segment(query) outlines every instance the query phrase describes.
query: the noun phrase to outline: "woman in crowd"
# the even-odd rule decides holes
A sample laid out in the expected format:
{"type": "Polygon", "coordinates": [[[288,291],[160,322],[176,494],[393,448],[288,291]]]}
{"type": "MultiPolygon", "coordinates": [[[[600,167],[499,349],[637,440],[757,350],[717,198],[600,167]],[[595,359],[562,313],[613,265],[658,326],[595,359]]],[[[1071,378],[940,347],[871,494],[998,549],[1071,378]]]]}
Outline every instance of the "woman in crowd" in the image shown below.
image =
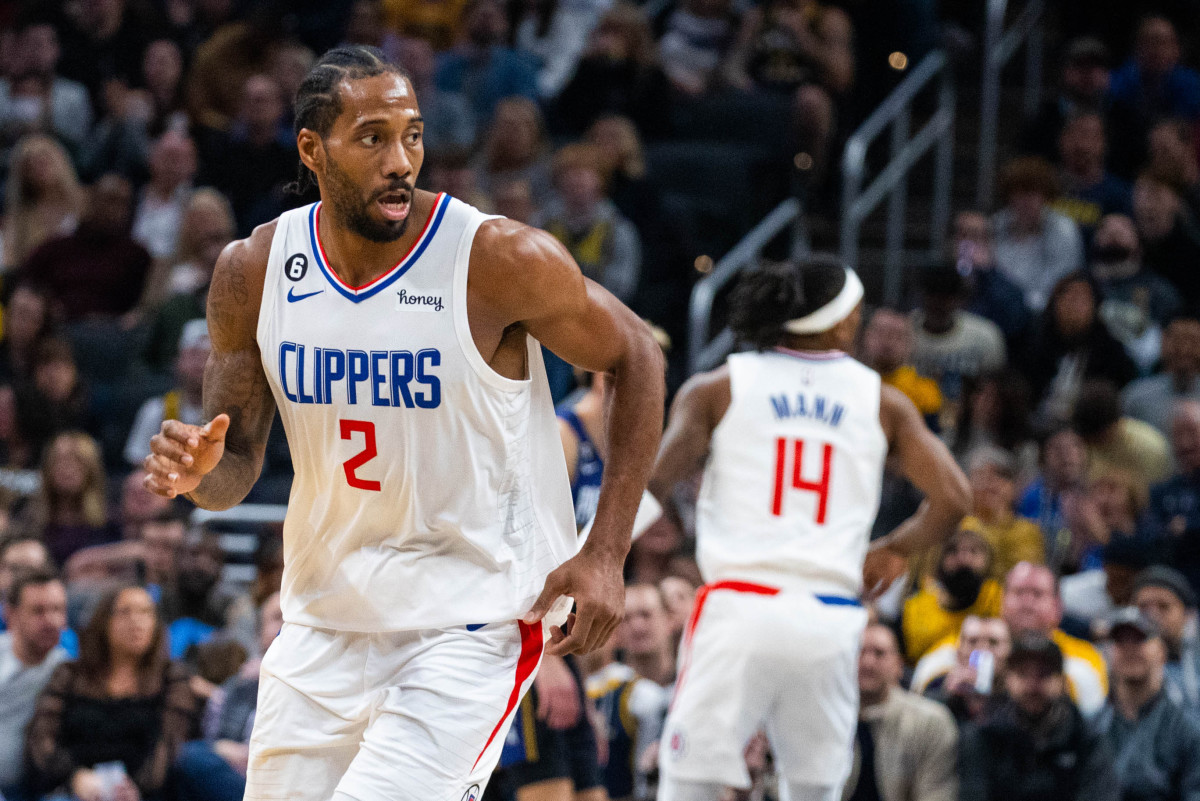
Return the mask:
{"type": "Polygon", "coordinates": [[[19,516],[18,525],[43,537],[56,564],[64,565],[71,555],[82,548],[114,541],[119,538],[119,529],[108,520],[105,490],[106,480],[99,447],[95,440],[82,432],[63,432],[52,439],[45,452],[41,472],[41,488],[19,516]]]}
{"type": "Polygon", "coordinates": [[[50,310],[50,299],[44,290],[31,283],[18,283],[12,290],[4,309],[3,322],[3,337],[0,341],[0,382],[6,383],[31,380],[37,348],[52,332],[53,320],[50,310]]]}
{"type": "Polygon", "coordinates": [[[498,183],[522,177],[529,181],[539,205],[545,201],[551,190],[551,179],[549,143],[542,114],[536,103],[524,97],[508,97],[497,104],[492,121],[485,135],[479,178],[480,189],[487,193],[498,183]]]}
{"type": "Polygon", "coordinates": [[[88,428],[88,395],[70,344],[63,339],[49,338],[36,345],[29,379],[15,383],[17,406],[17,419],[20,435],[28,444],[35,460],[40,458],[51,438],[62,431],[88,428]]]}
{"type": "Polygon", "coordinates": [[[5,219],[3,229],[3,269],[9,270],[20,266],[37,247],[52,238],[68,235],[76,229],[85,201],[85,194],[66,151],[54,138],[40,134],[31,134],[20,139],[12,152],[5,199],[5,219]]]}
{"type": "Polygon", "coordinates": [[[1043,406],[1038,410],[1044,422],[1050,424],[1068,420],[1084,378],[1102,378],[1110,380],[1119,388],[1137,376],[1137,369],[1123,347],[1108,330],[1099,314],[1101,295],[1093,279],[1084,272],[1075,272],[1061,279],[1053,288],[1038,332],[1032,339],[1023,365],[1043,406]]]}
{"type": "Polygon", "coordinates": [[[78,801],[102,801],[106,796],[117,801],[150,801],[164,797],[169,767],[195,724],[197,705],[183,667],[167,659],[165,630],[151,596],[141,587],[126,587],[109,592],[99,602],[81,637],[79,659],[58,666],[38,701],[27,735],[27,752],[35,787],[43,793],[65,787],[78,801]],[[109,781],[117,786],[109,795],[105,791],[109,781]]]}
{"type": "Polygon", "coordinates": [[[1060,544],[1049,563],[1059,572],[1068,572],[1102,568],[1101,550],[1115,538],[1136,536],[1138,520],[1149,502],[1144,483],[1127,471],[1113,470],[1099,474],[1089,481],[1085,490],[1069,494],[1064,500],[1064,517],[1070,532],[1069,541],[1060,544]]]}

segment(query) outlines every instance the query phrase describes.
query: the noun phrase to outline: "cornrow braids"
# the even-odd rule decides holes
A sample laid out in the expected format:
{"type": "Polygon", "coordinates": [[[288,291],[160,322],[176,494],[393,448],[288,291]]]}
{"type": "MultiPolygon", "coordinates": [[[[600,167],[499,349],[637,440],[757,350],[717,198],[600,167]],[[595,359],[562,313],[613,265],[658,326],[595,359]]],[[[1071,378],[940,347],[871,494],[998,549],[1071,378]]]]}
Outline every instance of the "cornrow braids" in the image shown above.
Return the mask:
{"type": "MultiPolygon", "coordinates": [[[[306,128],[326,137],[343,109],[339,86],[344,81],[373,77],[390,73],[411,81],[407,72],[400,66],[390,61],[379,48],[363,45],[342,45],[327,51],[314,65],[301,84],[295,97],[294,130],[297,135],[306,128]]],[[[315,177],[302,161],[299,165],[297,180],[288,186],[286,190],[300,195],[315,183],[315,177]]]]}

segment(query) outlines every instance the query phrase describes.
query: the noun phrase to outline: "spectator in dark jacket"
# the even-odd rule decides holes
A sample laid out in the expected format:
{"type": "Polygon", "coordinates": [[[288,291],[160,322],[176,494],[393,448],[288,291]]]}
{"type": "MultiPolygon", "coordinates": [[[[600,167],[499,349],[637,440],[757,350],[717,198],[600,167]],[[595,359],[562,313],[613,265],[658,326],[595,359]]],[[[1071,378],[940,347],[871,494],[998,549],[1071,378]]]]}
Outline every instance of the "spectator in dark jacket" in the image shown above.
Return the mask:
{"type": "Polygon", "coordinates": [[[1170,564],[1186,576],[1194,591],[1200,590],[1200,401],[1182,400],[1177,403],[1171,427],[1171,444],[1175,459],[1176,474],[1151,488],[1149,505],[1141,525],[1144,535],[1164,542],[1171,557],[1170,564]]]}
{"type": "Polygon", "coordinates": [[[1031,319],[1021,288],[996,269],[990,224],[986,215],[978,211],[962,211],[955,216],[953,227],[953,256],[958,273],[966,277],[968,298],[965,310],[990,320],[997,325],[1009,341],[1024,331],[1031,319]]]}
{"type": "Polygon", "coordinates": [[[1200,303],[1200,272],[1194,268],[1200,260],[1200,226],[1187,210],[1183,197],[1184,187],[1180,176],[1157,169],[1147,169],[1140,174],[1134,184],[1133,199],[1134,218],[1142,241],[1143,263],[1145,267],[1170,281],[1186,302],[1192,304],[1200,303]]]}
{"type": "Polygon", "coordinates": [[[1097,729],[1107,740],[1115,759],[1114,763],[1123,801],[1200,801],[1200,725],[1170,696],[1163,685],[1167,649],[1156,625],[1134,607],[1126,607],[1114,618],[1111,633],[1113,644],[1111,662],[1113,682],[1112,699],[1097,721],[1097,729]]]}
{"type": "Polygon", "coordinates": [[[959,764],[960,801],[1117,801],[1120,796],[1107,743],[1094,735],[1067,696],[1062,653],[1055,643],[1042,635],[1024,635],[1018,638],[1008,659],[1005,681],[1009,697],[983,725],[969,725],[963,733],[959,764]]]}

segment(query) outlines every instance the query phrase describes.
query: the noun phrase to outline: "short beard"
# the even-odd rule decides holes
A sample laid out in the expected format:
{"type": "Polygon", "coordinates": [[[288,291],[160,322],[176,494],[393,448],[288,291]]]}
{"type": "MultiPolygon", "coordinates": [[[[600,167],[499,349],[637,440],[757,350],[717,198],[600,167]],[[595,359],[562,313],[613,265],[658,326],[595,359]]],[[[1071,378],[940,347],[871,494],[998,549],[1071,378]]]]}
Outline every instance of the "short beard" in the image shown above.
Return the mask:
{"type": "MultiPolygon", "coordinates": [[[[400,239],[407,230],[409,215],[398,221],[379,221],[372,218],[368,211],[371,201],[361,202],[359,188],[347,173],[341,169],[333,159],[328,157],[325,177],[329,196],[322,198],[329,203],[337,220],[353,233],[373,243],[386,244],[400,239]]],[[[403,187],[410,190],[410,213],[412,206],[412,188],[403,183],[403,187]]]]}

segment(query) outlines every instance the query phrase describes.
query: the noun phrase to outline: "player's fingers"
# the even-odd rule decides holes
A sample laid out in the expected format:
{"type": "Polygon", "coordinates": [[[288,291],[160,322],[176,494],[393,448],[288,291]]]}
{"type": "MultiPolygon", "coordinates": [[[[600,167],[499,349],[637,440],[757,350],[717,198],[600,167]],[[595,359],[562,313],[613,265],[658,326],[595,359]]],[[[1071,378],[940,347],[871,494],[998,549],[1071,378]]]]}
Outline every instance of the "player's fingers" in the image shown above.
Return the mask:
{"type": "Polygon", "coordinates": [[[181,467],[178,463],[155,454],[151,454],[143,460],[143,468],[151,475],[163,482],[169,484],[175,482],[179,478],[181,467]]]}
{"type": "Polygon", "coordinates": [[[143,483],[146,488],[155,493],[164,497],[172,498],[176,497],[177,492],[170,483],[162,480],[152,474],[147,474],[143,479],[143,483]]]}
{"type": "Polygon", "coordinates": [[[201,435],[206,439],[212,441],[223,441],[230,424],[230,417],[223,413],[216,416],[201,429],[201,435]]]}
{"type": "Polygon", "coordinates": [[[164,436],[174,440],[190,448],[197,448],[200,443],[200,429],[196,426],[188,425],[176,420],[168,420],[163,422],[160,433],[164,436]]]}
{"type": "Polygon", "coordinates": [[[194,458],[181,443],[176,440],[167,437],[161,434],[156,434],[150,439],[151,453],[173,460],[188,467],[193,464],[194,458]]]}
{"type": "Polygon", "coordinates": [[[522,619],[525,624],[534,624],[542,619],[559,596],[563,594],[566,589],[566,582],[560,570],[556,570],[547,577],[543,590],[527,614],[522,619]]]}
{"type": "Polygon", "coordinates": [[[588,607],[581,607],[567,637],[562,641],[553,645],[547,649],[547,653],[560,656],[572,653],[582,653],[594,625],[594,614],[588,607]]]}

